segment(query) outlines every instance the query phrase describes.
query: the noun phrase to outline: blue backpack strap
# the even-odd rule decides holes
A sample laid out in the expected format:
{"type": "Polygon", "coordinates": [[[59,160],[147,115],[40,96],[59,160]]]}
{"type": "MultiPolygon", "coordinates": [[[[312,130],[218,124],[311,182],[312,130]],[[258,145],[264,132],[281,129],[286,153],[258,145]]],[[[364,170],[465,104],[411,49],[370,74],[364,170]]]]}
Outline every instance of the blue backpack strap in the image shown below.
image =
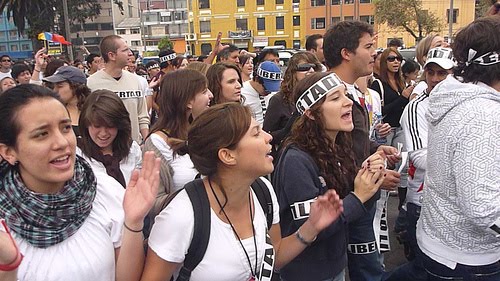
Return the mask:
{"type": "Polygon", "coordinates": [[[190,279],[191,273],[201,261],[203,258],[207,249],[210,236],[210,203],[202,179],[197,179],[187,184],[183,187],[186,191],[192,204],[194,213],[194,226],[193,237],[182,267],[176,280],[179,281],[186,281],[190,279]]]}
{"type": "Polygon", "coordinates": [[[251,187],[256,195],[257,198],[266,216],[268,231],[271,227],[273,222],[273,205],[270,192],[269,189],[262,179],[259,176],[251,185],[251,187]]]}

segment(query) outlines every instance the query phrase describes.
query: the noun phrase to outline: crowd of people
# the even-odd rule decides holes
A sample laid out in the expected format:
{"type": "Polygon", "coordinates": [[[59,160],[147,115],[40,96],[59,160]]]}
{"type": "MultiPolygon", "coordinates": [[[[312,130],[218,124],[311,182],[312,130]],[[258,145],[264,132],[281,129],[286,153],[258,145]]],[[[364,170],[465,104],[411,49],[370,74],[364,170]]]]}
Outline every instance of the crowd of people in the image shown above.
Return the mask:
{"type": "Polygon", "coordinates": [[[214,51],[200,59],[178,56],[172,49],[161,50],[158,60],[139,66],[126,41],[116,35],[106,36],[100,43],[100,54],[88,54],[85,65],[50,59],[41,48],[35,55],[33,68],[23,63],[12,65],[9,56],[1,56],[0,79],[0,280],[286,280],[351,281],[378,280],[500,280],[500,141],[500,15],[489,15],[476,20],[459,31],[451,47],[439,35],[428,35],[416,45],[416,61],[404,59],[396,47],[376,50],[373,26],[360,21],[336,22],[325,34],[308,36],[305,49],[292,56],[283,74],[276,50],[251,53],[217,41],[214,51]],[[391,271],[385,271],[383,258],[392,238],[387,223],[387,199],[390,192],[399,193],[400,211],[393,231],[404,246],[408,262],[391,271]]]}

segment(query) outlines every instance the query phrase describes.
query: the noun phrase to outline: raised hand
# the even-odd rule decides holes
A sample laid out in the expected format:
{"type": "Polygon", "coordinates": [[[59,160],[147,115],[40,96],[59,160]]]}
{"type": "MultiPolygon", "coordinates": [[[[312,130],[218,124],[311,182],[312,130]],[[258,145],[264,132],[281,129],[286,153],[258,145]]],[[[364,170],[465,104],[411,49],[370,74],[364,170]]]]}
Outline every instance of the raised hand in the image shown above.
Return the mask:
{"type": "Polygon", "coordinates": [[[126,189],[123,204],[125,215],[125,222],[127,226],[136,229],[142,228],[144,218],[154,204],[158,191],[159,181],[160,159],[155,157],[153,152],[149,151],[144,154],[142,170],[134,170],[126,189]]]}
{"type": "Polygon", "coordinates": [[[363,168],[359,170],[354,182],[354,193],[359,200],[363,203],[369,200],[377,191],[381,185],[383,181],[385,171],[380,170],[376,172],[370,172],[367,168],[363,168]]]}
{"type": "Polygon", "coordinates": [[[318,197],[315,202],[311,204],[311,208],[309,218],[308,220],[309,222],[318,233],[325,228],[333,223],[340,215],[343,211],[343,201],[339,197],[337,193],[333,189],[329,189],[326,193],[318,197]]]}

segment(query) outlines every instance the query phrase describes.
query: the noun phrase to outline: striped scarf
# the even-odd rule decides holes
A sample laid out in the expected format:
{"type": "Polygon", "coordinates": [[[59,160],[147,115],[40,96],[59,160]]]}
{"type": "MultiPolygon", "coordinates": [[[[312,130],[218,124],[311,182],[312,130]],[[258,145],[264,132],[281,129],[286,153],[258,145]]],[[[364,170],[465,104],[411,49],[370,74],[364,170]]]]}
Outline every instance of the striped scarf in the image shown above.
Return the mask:
{"type": "Polygon", "coordinates": [[[17,234],[37,248],[46,248],[59,243],[73,235],[81,226],[90,213],[96,193],[96,180],[91,168],[83,159],[77,156],[75,163],[75,170],[73,178],[56,194],[42,194],[31,191],[23,183],[17,167],[9,165],[5,160],[0,163],[0,217],[5,218],[8,226],[17,234]]]}

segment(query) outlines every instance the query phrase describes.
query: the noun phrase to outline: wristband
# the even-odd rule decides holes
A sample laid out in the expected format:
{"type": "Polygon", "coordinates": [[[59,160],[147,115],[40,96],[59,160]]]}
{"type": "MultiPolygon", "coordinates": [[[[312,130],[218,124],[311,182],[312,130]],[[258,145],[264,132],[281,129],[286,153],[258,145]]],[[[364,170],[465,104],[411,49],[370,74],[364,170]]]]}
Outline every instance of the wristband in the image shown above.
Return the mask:
{"type": "Polygon", "coordinates": [[[140,233],[144,230],[143,229],[137,230],[135,230],[127,226],[125,222],[123,224],[126,229],[131,232],[136,233],[140,233]]]}
{"type": "Polygon", "coordinates": [[[11,241],[15,247],[16,251],[16,256],[14,260],[10,263],[5,265],[4,264],[0,264],[0,271],[12,271],[18,268],[22,261],[23,257],[23,256],[20,252],[18,247],[13,238],[4,220],[1,220],[1,222],[6,231],[7,235],[8,234],[11,241]]]}
{"type": "Polygon", "coordinates": [[[316,240],[317,236],[316,236],[311,240],[313,241],[306,241],[302,235],[300,234],[299,229],[298,229],[295,234],[296,238],[303,244],[306,246],[309,246],[316,240]]]}
{"type": "Polygon", "coordinates": [[[41,70],[34,68],[34,71],[41,72],[41,70]]]}

